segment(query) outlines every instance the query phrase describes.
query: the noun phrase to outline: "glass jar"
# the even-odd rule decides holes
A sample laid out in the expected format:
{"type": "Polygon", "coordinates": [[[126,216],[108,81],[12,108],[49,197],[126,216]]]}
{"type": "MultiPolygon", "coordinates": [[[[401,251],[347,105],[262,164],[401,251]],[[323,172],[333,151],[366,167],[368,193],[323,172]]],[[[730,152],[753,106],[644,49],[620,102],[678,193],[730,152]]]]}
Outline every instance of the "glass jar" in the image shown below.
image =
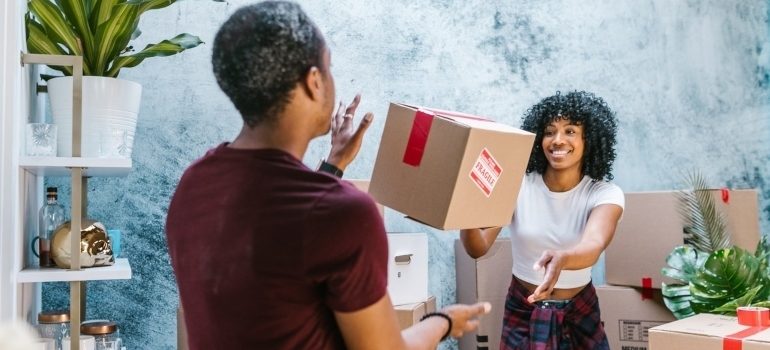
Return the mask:
{"type": "Polygon", "coordinates": [[[42,338],[48,338],[54,340],[56,350],[62,350],[62,339],[69,336],[70,330],[70,316],[68,310],[53,310],[51,311],[43,311],[38,314],[38,323],[36,326],[37,330],[42,338]]]}
{"type": "Polygon", "coordinates": [[[95,320],[93,321],[86,321],[82,323],[80,329],[82,334],[90,335],[94,336],[96,345],[95,350],[122,350],[122,341],[119,335],[117,323],[105,320],[95,320]]]}

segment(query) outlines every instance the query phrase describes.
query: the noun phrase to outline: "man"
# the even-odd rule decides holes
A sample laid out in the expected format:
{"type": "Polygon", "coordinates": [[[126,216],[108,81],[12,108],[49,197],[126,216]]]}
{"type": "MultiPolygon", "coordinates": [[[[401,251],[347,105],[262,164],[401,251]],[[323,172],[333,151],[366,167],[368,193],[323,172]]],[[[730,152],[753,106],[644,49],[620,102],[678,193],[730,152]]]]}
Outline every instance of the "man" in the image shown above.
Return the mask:
{"type": "Polygon", "coordinates": [[[440,340],[448,336],[458,337],[477,326],[476,316],[489,311],[489,303],[450,306],[401,333],[387,290],[387,243],[383,223],[371,197],[338,178],[357,153],[372,116],[369,112],[355,129],[352,120],[361,97],[357,96],[349,106],[340,105],[334,115],[335,88],[330,69],[330,53],[320,32],[296,3],[268,1],[239,9],[223,25],[215,38],[212,61],[216,80],[240,112],[244,125],[234,141],[214,148],[186,170],[173,197],[167,219],[167,239],[185,316],[191,349],[422,349],[435,348],[440,340]],[[311,140],[332,130],[332,150],[320,173],[312,170],[300,162],[311,140]]]}

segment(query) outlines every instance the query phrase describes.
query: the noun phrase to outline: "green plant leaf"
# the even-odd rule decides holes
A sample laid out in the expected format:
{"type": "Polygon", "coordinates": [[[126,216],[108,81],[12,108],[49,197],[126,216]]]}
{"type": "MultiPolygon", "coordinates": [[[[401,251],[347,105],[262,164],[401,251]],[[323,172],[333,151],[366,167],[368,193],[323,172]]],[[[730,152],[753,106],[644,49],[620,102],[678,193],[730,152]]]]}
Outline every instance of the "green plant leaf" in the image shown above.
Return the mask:
{"type": "Polygon", "coordinates": [[[711,310],[710,313],[722,314],[736,316],[736,309],[741,306],[751,306],[752,302],[763,287],[762,285],[752,288],[748,291],[742,296],[736,299],[730,301],[716,308],[711,310]]]}
{"type": "Polygon", "coordinates": [[[664,267],[660,272],[665,276],[679,280],[685,283],[689,283],[707,259],[708,255],[707,253],[700,252],[693,248],[688,246],[678,246],[670,253],[666,260],[668,267],[664,267]]]}
{"type": "Polygon", "coordinates": [[[141,8],[140,11],[142,13],[149,10],[158,9],[166,7],[176,2],[176,0],[130,0],[127,2],[139,4],[141,8]]]}
{"type": "Polygon", "coordinates": [[[83,55],[81,45],[78,41],[78,37],[59,9],[54,3],[47,0],[29,0],[28,7],[30,11],[43,27],[47,36],[55,43],[64,45],[68,51],[67,54],[76,55],[83,55]]]}
{"type": "Polygon", "coordinates": [[[93,56],[94,40],[88,21],[88,9],[89,5],[83,0],[56,0],[56,2],[59,6],[69,24],[75,27],[74,28],[77,36],[81,41],[84,53],[84,65],[87,65],[87,60],[93,56]]]}
{"type": "Polygon", "coordinates": [[[113,7],[118,4],[126,2],[126,0],[100,0],[96,2],[96,3],[89,17],[89,23],[92,33],[95,33],[98,26],[102,24],[108,20],[111,16],[113,7]]]}
{"type": "Polygon", "coordinates": [[[680,202],[679,211],[685,223],[685,243],[691,245],[697,250],[709,253],[719,249],[723,249],[731,247],[730,237],[726,230],[726,218],[723,213],[718,211],[704,177],[699,173],[695,172],[688,175],[687,182],[694,189],[690,191],[680,191],[676,194],[680,202]]]}
{"type": "Polygon", "coordinates": [[[102,76],[106,73],[109,63],[116,57],[122,49],[126,47],[133,31],[138,21],[139,11],[139,5],[126,2],[114,6],[110,18],[98,27],[96,33],[96,41],[98,44],[95,59],[93,63],[94,74],[102,76]]]}
{"type": "MultiPolygon", "coordinates": [[[[768,265],[770,261],[770,241],[769,243],[766,235],[761,235],[760,239],[758,243],[755,251],[755,255],[760,261],[763,266],[767,269],[768,265]]],[[[767,270],[769,274],[770,270],[767,270]]]]}
{"type": "Polygon", "coordinates": [[[695,314],[691,306],[692,296],[690,290],[689,285],[668,285],[663,282],[661,290],[663,295],[664,303],[677,319],[689,317],[695,314]]]}
{"type": "MultiPolygon", "coordinates": [[[[128,43],[142,32],[138,28],[140,16],[147,11],[167,7],[177,0],[29,0],[28,25],[28,46],[31,52],[62,55],[83,55],[83,75],[108,76],[117,76],[121,68],[136,66],[148,57],[169,56],[201,44],[199,37],[186,34],[155,44],[149,45],[139,53],[128,55],[133,49],[128,43]]],[[[68,75],[72,74],[71,69],[63,67],[51,67],[68,75]]]]}
{"type": "Polygon", "coordinates": [[[140,16],[145,12],[149,10],[162,8],[173,4],[176,0],[130,0],[115,5],[109,18],[98,26],[96,33],[96,41],[101,44],[98,47],[96,59],[94,67],[95,74],[107,76],[113,76],[107,73],[108,69],[113,66],[112,61],[116,59],[128,45],[138,26],[140,16]]]}
{"type": "Polygon", "coordinates": [[[693,309],[696,313],[708,312],[718,308],[729,302],[746,295],[752,288],[761,287],[755,296],[759,300],[767,300],[769,290],[770,291],[767,273],[759,260],[753,255],[738,247],[717,250],[710,255],[702,267],[690,282],[690,288],[693,298],[691,302],[693,309]]]}
{"type": "Polygon", "coordinates": [[[193,48],[203,43],[199,37],[185,33],[183,33],[171,39],[165,40],[159,43],[147,45],[143,50],[135,54],[125,56],[121,56],[117,58],[108,72],[107,76],[117,76],[121,68],[127,68],[136,66],[146,58],[168,56],[176,54],[190,48],[193,48]]]}
{"type": "MultiPolygon", "coordinates": [[[[26,14],[25,18],[27,30],[27,46],[30,53],[39,54],[62,55],[66,54],[60,46],[56,44],[46,35],[42,26],[31,18],[30,14],[26,14]]],[[[72,67],[66,66],[51,66],[52,69],[59,71],[67,75],[72,75],[72,67]]]]}

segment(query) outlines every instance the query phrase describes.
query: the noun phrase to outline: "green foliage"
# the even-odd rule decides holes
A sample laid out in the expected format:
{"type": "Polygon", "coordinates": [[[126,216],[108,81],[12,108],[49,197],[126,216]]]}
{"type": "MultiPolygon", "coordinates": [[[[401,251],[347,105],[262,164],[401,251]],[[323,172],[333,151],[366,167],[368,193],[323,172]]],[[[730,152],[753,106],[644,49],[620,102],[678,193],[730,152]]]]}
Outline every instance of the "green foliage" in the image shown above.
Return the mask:
{"type": "Polygon", "coordinates": [[[668,267],[664,267],[661,272],[665,276],[684,282],[684,284],[668,285],[664,283],[662,286],[662,293],[664,297],[664,302],[666,305],[678,319],[685,318],[696,314],[691,305],[692,297],[689,284],[692,280],[696,278],[699,270],[704,264],[709,254],[698,251],[690,246],[678,246],[669,255],[666,260],[668,267]]]}
{"type": "Polygon", "coordinates": [[[668,267],[664,267],[661,272],[665,276],[688,283],[694,278],[708,257],[708,255],[693,248],[688,246],[678,246],[669,255],[666,260],[668,267]]]}
{"type": "Polygon", "coordinates": [[[693,309],[696,313],[709,312],[718,312],[735,315],[735,309],[725,309],[725,305],[734,302],[741,306],[751,305],[755,301],[766,301],[770,292],[767,272],[760,260],[748,252],[737,247],[715,251],[711,254],[689,284],[693,298],[691,302],[693,309]]]}
{"type": "MultiPolygon", "coordinates": [[[[83,75],[117,77],[122,68],[134,67],[147,58],[169,56],[197,46],[203,42],[196,36],[184,33],[155,44],[150,44],[138,53],[130,53],[129,42],[141,33],[138,29],[139,19],[146,11],[167,7],[177,0],[28,0],[28,12],[25,17],[27,32],[27,44],[29,53],[61,55],[83,55],[83,75]]],[[[62,72],[66,75],[72,75],[71,67],[52,66],[51,68],[62,72]]]]}
{"type": "Polygon", "coordinates": [[[670,310],[677,319],[681,319],[695,315],[691,305],[692,295],[690,291],[689,285],[667,285],[666,283],[662,283],[662,293],[666,307],[670,310]]]}
{"type": "Polygon", "coordinates": [[[687,181],[693,190],[681,191],[677,194],[680,203],[679,212],[685,224],[685,243],[690,245],[700,251],[709,253],[719,249],[729,248],[731,246],[730,237],[726,230],[726,219],[724,215],[718,211],[711,194],[708,190],[707,182],[701,174],[696,172],[688,175],[687,181]]]}
{"type": "Polygon", "coordinates": [[[688,175],[688,182],[693,187],[692,191],[679,192],[680,212],[686,227],[684,246],[676,247],[666,259],[667,266],[661,270],[662,275],[680,281],[676,284],[662,284],[662,292],[666,306],[679,319],[702,313],[713,313],[735,315],[737,306],[770,306],[770,281],[768,263],[770,255],[770,247],[765,237],[761,239],[754,255],[742,249],[731,245],[729,235],[726,231],[726,217],[717,210],[712,196],[708,191],[705,179],[698,173],[688,175]]]}

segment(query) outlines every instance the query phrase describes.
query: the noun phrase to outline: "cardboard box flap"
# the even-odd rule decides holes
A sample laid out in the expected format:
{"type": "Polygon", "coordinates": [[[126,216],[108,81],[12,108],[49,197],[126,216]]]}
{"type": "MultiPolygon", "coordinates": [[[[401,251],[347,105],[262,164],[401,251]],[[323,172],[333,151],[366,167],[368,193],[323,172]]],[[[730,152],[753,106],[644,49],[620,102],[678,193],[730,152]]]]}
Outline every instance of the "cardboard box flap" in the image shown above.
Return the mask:
{"type": "Polygon", "coordinates": [[[452,121],[452,122],[474,128],[509,133],[514,133],[522,135],[535,135],[529,132],[501,123],[495,121],[486,117],[459,112],[406,104],[399,103],[397,104],[415,110],[421,110],[440,118],[452,121]]]}
{"type": "Polygon", "coordinates": [[[684,333],[702,336],[724,337],[747,329],[749,327],[738,324],[736,317],[711,314],[699,314],[694,316],[679,320],[652,328],[651,331],[656,331],[684,333]]]}

